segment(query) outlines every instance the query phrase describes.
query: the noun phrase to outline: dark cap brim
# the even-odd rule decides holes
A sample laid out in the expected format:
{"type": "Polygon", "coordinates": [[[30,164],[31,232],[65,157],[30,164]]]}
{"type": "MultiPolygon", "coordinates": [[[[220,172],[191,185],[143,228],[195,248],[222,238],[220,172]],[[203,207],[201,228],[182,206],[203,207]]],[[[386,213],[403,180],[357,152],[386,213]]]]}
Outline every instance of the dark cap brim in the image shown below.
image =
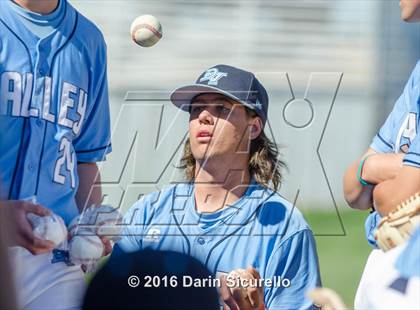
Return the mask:
{"type": "Polygon", "coordinates": [[[206,93],[216,93],[221,94],[244,105],[254,111],[254,107],[251,105],[228,92],[226,92],[218,88],[206,85],[196,84],[192,84],[190,85],[183,86],[174,90],[170,96],[170,99],[173,104],[179,108],[184,111],[189,112],[189,108],[191,104],[192,99],[198,95],[206,93]]]}

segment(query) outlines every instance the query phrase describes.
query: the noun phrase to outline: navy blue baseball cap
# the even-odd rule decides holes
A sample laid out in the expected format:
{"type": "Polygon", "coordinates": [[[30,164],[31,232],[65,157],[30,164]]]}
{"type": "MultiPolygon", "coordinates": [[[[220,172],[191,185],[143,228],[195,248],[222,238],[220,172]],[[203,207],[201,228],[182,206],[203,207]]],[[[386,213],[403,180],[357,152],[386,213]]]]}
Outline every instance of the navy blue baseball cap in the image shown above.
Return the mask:
{"type": "Polygon", "coordinates": [[[171,95],[170,99],[174,105],[183,110],[189,112],[191,103],[194,97],[206,93],[219,93],[240,103],[250,109],[255,111],[258,116],[262,119],[263,125],[266,122],[269,102],[268,95],[264,87],[258,80],[253,73],[235,67],[220,64],[210,68],[201,74],[198,78],[195,84],[186,85],[176,89],[171,95]]]}

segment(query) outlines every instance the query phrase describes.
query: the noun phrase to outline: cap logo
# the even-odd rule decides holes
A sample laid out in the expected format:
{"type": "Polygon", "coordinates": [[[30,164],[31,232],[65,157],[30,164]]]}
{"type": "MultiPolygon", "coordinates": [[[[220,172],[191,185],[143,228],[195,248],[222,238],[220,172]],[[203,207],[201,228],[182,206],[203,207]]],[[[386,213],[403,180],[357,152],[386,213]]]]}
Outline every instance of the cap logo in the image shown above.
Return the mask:
{"type": "Polygon", "coordinates": [[[261,110],[262,106],[261,102],[257,99],[255,105],[259,110],[260,108],[261,110]]]}
{"type": "Polygon", "coordinates": [[[212,85],[217,86],[219,81],[222,77],[226,77],[228,74],[224,72],[220,72],[217,68],[212,68],[208,70],[207,70],[204,75],[199,81],[199,82],[203,82],[208,81],[207,85],[212,85]]]}

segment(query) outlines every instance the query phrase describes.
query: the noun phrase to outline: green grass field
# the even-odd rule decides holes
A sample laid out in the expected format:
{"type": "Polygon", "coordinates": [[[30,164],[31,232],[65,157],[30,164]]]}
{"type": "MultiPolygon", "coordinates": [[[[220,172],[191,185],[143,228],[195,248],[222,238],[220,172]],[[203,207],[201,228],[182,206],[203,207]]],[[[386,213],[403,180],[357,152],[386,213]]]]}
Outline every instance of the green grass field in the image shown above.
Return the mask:
{"type": "Polygon", "coordinates": [[[336,213],[331,212],[313,211],[304,213],[305,217],[310,224],[314,232],[318,250],[323,286],[334,289],[341,296],[348,307],[353,309],[353,303],[356,290],[366,261],[371,249],[364,236],[364,223],[367,213],[350,210],[340,211],[341,218],[344,228],[344,232],[336,213]]]}

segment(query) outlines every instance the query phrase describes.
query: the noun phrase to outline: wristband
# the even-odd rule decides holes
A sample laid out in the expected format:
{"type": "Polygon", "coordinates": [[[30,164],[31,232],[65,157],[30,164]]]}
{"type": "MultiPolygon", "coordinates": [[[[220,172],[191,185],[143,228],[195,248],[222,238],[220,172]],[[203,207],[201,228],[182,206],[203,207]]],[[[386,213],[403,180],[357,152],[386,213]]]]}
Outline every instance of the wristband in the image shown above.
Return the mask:
{"type": "Polygon", "coordinates": [[[360,161],[356,176],[359,182],[362,186],[375,185],[372,183],[368,182],[362,178],[363,166],[364,168],[365,161],[371,156],[376,154],[370,154],[366,156],[360,161]]]}

